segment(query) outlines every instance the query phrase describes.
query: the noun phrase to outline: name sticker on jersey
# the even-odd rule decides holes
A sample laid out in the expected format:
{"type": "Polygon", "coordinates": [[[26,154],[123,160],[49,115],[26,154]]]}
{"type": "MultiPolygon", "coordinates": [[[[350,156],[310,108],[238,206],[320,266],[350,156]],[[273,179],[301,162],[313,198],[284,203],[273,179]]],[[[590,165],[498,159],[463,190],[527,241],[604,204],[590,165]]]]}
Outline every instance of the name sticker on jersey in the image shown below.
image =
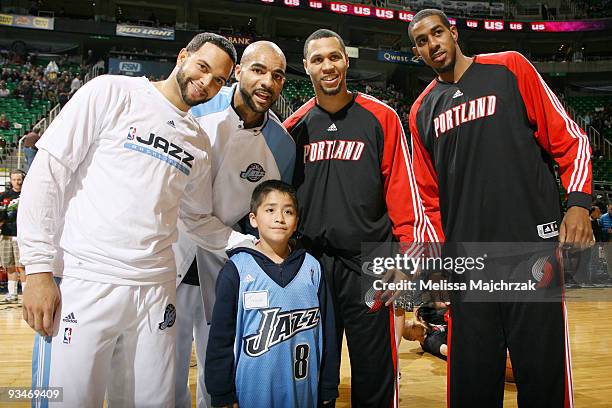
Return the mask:
{"type": "Polygon", "coordinates": [[[126,142],[124,145],[125,148],[146,154],[166,163],[176,168],[186,175],[190,175],[190,169],[193,165],[194,156],[179,146],[160,136],[156,136],[154,133],[150,133],[148,139],[144,139],[136,135],[136,128],[130,127],[128,134],[127,139],[135,142],[126,142]]]}
{"type": "Polygon", "coordinates": [[[447,132],[458,126],[471,121],[485,117],[494,115],[496,111],[496,96],[489,95],[465,102],[448,110],[434,118],[434,127],[436,138],[442,134],[447,132]]]}
{"type": "Polygon", "coordinates": [[[272,308],[260,310],[262,316],[257,333],[245,337],[244,346],[244,350],[246,354],[252,357],[257,357],[266,353],[272,347],[280,343],[293,337],[298,333],[316,327],[320,319],[319,307],[295,310],[286,312],[280,312],[281,308],[272,308]]]}
{"type": "Polygon", "coordinates": [[[243,304],[245,310],[266,308],[269,306],[268,295],[268,291],[248,291],[243,293],[243,304]]]}
{"type": "Polygon", "coordinates": [[[324,141],[314,142],[304,146],[304,163],[326,160],[345,160],[356,161],[360,159],[362,155],[365,146],[364,142],[359,141],[339,140],[326,140],[324,141]]]}

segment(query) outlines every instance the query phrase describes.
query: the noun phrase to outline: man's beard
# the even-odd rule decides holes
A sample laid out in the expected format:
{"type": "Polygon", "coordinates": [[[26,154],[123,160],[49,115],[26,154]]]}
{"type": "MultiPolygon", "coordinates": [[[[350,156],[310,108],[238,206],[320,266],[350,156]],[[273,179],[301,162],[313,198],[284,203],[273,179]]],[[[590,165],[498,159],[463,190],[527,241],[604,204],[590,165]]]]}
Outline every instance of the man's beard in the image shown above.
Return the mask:
{"type": "Polygon", "coordinates": [[[327,89],[321,84],[323,83],[319,83],[319,88],[323,94],[327,95],[328,96],[333,96],[339,94],[342,88],[342,83],[338,83],[340,84],[335,88],[331,89],[327,89]]]}
{"type": "Polygon", "coordinates": [[[188,88],[189,82],[184,73],[182,66],[180,66],[176,76],[177,83],[178,83],[182,99],[188,106],[195,106],[199,104],[204,103],[210,100],[212,98],[204,98],[201,100],[194,100],[189,97],[188,92],[188,88]]]}
{"type": "Polygon", "coordinates": [[[264,113],[269,110],[272,105],[276,102],[271,100],[269,105],[262,107],[257,106],[253,100],[253,95],[248,93],[243,87],[239,85],[239,91],[244,102],[251,111],[258,113],[264,113]]]}
{"type": "Polygon", "coordinates": [[[447,64],[447,65],[440,68],[433,68],[434,70],[437,74],[441,74],[453,71],[455,67],[456,59],[452,58],[454,59],[447,64]]]}

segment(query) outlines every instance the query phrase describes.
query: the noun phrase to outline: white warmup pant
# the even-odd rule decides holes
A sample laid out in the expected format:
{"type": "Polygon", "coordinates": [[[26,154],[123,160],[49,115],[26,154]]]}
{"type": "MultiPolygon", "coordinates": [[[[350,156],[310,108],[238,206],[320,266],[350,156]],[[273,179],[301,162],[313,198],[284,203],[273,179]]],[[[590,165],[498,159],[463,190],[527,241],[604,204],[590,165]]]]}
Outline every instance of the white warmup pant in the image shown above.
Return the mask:
{"type": "Polygon", "coordinates": [[[176,325],[176,384],[175,388],[177,408],[192,408],[192,402],[188,379],[192,350],[192,339],[195,339],[195,346],[197,362],[197,377],[196,408],[206,408],[211,406],[211,397],[206,391],[204,380],[205,354],[210,328],[205,318],[201,287],[182,283],[178,286],[176,294],[177,308],[180,312],[177,316],[176,325]]]}
{"type": "Polygon", "coordinates": [[[63,402],[54,403],[46,400],[32,400],[32,407],[60,406],[70,408],[102,407],[106,395],[108,408],[151,407],[174,407],[175,347],[175,281],[156,285],[138,286],[119,285],[87,281],[64,276],[59,283],[61,303],[55,317],[55,334],[51,337],[36,336],[32,364],[32,387],[63,387],[63,402]]]}

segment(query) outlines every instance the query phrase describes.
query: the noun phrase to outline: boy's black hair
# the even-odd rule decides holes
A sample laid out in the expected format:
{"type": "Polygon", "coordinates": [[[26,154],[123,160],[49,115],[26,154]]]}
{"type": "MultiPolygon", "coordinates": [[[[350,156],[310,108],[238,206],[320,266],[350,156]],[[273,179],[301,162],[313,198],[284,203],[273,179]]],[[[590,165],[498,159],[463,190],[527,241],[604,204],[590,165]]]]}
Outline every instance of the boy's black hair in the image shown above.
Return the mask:
{"type": "Polygon", "coordinates": [[[267,180],[257,186],[253,192],[250,204],[250,211],[255,214],[257,210],[261,205],[267,195],[272,192],[275,191],[286,194],[290,197],[297,212],[298,206],[296,191],[294,187],[280,180],[267,180]]]}

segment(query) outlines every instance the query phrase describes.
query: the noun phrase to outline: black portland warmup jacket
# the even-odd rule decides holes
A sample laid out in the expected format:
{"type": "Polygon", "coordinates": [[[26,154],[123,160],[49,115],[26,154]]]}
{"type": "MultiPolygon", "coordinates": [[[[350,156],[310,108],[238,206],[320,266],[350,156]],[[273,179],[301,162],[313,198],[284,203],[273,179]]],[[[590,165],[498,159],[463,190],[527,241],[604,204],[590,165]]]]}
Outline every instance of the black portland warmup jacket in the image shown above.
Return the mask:
{"type": "Polygon", "coordinates": [[[553,170],[553,161],[558,164],[561,180],[568,193],[567,205],[587,208],[591,207],[591,170],[589,141],[585,134],[567,114],[559,101],[527,59],[514,51],[492,54],[478,55],[459,81],[453,84],[434,79],[417,99],[410,112],[410,128],[413,144],[413,169],[426,212],[440,237],[452,242],[533,242],[556,238],[561,219],[559,194],[553,170]]]}

